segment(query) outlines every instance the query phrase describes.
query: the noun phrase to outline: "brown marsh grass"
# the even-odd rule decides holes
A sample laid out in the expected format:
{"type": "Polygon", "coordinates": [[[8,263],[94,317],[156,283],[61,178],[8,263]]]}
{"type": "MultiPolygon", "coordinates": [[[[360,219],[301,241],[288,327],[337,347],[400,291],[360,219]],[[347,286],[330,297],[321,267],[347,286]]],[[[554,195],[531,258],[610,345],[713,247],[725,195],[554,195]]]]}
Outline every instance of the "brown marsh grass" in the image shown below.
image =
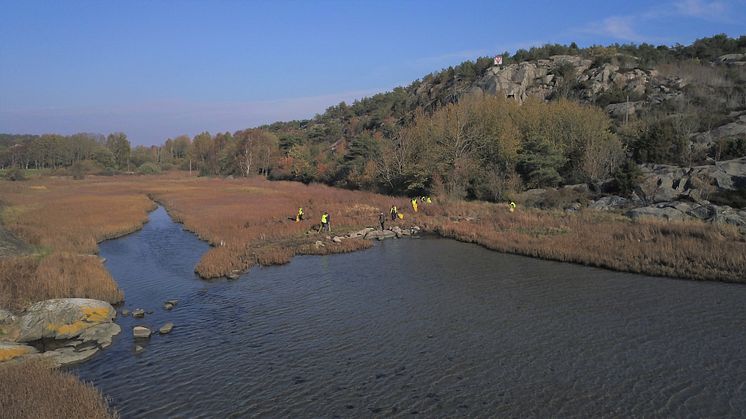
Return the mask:
{"type": "Polygon", "coordinates": [[[295,255],[343,253],[368,248],[371,243],[358,239],[347,239],[338,244],[328,239],[334,236],[377,225],[377,214],[395,204],[405,213],[405,218],[394,223],[403,226],[417,225],[442,236],[479,244],[494,250],[631,272],[695,279],[746,282],[746,240],[735,228],[695,222],[632,221],[618,214],[589,211],[570,213],[522,209],[510,214],[506,205],[475,202],[453,201],[420,206],[420,213],[413,213],[406,198],[397,198],[371,193],[290,182],[271,182],[261,178],[241,179],[193,178],[180,173],[146,177],[94,177],[79,181],[47,178],[27,183],[0,182],[0,193],[6,206],[2,214],[5,227],[40,250],[37,256],[2,260],[0,264],[0,304],[17,308],[37,299],[67,296],[85,296],[112,301],[121,300],[121,294],[95,254],[97,242],[137,230],[146,219],[146,211],[153,208],[153,200],[164,205],[173,218],[213,246],[202,258],[194,270],[204,278],[215,278],[243,272],[255,265],[287,264],[295,255]],[[317,233],[322,211],[331,213],[332,234],[317,233]],[[294,217],[299,206],[304,208],[306,220],[296,224],[294,217]],[[320,239],[325,246],[314,245],[320,239]]]}
{"type": "Polygon", "coordinates": [[[91,385],[80,381],[75,375],[51,368],[49,364],[41,360],[35,360],[22,363],[12,363],[0,364],[0,418],[26,419],[49,418],[109,418],[118,417],[115,411],[111,409],[103,395],[91,385]]]}
{"type": "Polygon", "coordinates": [[[709,224],[697,221],[685,222],[669,222],[651,219],[634,221],[620,215],[589,210],[571,214],[537,210],[518,210],[511,214],[506,205],[483,203],[457,203],[442,207],[432,220],[427,220],[426,228],[443,236],[463,241],[476,243],[493,250],[636,273],[704,280],[716,280],[734,282],[746,282],[746,239],[734,226],[709,224]]]}
{"type": "Polygon", "coordinates": [[[4,228],[31,245],[34,250],[31,255],[14,256],[0,259],[0,307],[19,309],[33,302],[50,298],[79,297],[93,298],[115,303],[123,300],[123,294],[96,254],[98,250],[97,243],[103,240],[120,236],[139,229],[147,219],[147,211],[155,206],[144,194],[129,191],[120,183],[112,179],[105,182],[72,181],[64,179],[47,178],[26,182],[0,182],[0,198],[3,204],[0,215],[4,228]]]}

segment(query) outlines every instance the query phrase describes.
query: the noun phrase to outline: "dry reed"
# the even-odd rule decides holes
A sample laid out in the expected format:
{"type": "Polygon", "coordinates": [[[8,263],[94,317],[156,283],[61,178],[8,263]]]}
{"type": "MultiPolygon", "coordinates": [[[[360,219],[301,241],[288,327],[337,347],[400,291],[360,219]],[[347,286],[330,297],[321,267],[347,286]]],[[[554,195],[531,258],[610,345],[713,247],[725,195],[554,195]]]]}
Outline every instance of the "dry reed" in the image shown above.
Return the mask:
{"type": "Polygon", "coordinates": [[[0,195],[4,204],[1,215],[3,227],[31,245],[35,251],[32,256],[13,256],[0,259],[0,307],[19,309],[32,302],[51,298],[74,297],[88,297],[115,303],[123,300],[123,294],[96,254],[98,250],[97,243],[103,240],[120,236],[139,229],[147,219],[147,211],[155,206],[142,192],[135,192],[114,178],[82,181],[71,181],[66,179],[46,178],[22,183],[0,182],[0,195]]]}
{"type": "Polygon", "coordinates": [[[91,385],[80,381],[75,375],[51,368],[49,364],[40,359],[21,363],[12,363],[0,364],[0,418],[17,419],[34,418],[111,418],[118,417],[117,413],[111,409],[103,395],[91,385]]]}
{"type": "Polygon", "coordinates": [[[32,270],[32,259],[4,260],[0,266],[1,303],[17,308],[37,299],[65,296],[86,296],[112,301],[121,300],[121,295],[95,255],[97,242],[135,230],[146,220],[146,211],[155,205],[147,197],[164,205],[173,218],[213,246],[202,258],[194,270],[204,278],[214,278],[242,272],[257,264],[270,265],[287,263],[297,254],[331,254],[359,250],[371,246],[368,241],[347,239],[338,244],[331,241],[331,237],[377,224],[378,213],[396,204],[405,214],[405,219],[393,222],[400,226],[417,225],[446,237],[479,244],[494,250],[638,273],[697,279],[746,282],[746,240],[735,228],[695,222],[632,221],[620,215],[587,210],[576,214],[523,209],[510,213],[505,205],[475,202],[452,201],[420,206],[420,212],[413,214],[407,199],[291,182],[270,182],[261,178],[243,179],[217,179],[186,177],[182,173],[158,176],[98,178],[75,181],[60,179],[42,179],[26,186],[0,181],[0,192],[8,205],[2,213],[6,228],[44,252],[51,252],[32,270]],[[318,223],[323,210],[331,215],[332,234],[318,233],[318,223]],[[296,224],[294,217],[299,206],[304,208],[306,220],[296,224]],[[320,239],[324,246],[314,245],[320,239]]]}

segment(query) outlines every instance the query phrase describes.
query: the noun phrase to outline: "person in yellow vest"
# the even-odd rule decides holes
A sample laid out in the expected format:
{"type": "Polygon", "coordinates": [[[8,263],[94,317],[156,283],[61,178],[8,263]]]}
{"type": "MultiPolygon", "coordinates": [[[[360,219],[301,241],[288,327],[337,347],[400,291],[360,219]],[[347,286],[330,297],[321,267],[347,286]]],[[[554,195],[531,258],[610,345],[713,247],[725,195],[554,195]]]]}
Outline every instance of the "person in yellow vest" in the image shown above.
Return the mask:
{"type": "Polygon", "coordinates": [[[426,199],[426,203],[428,204],[432,204],[432,201],[430,196],[427,196],[426,199]]]}
{"type": "Polygon", "coordinates": [[[411,202],[412,208],[415,213],[418,212],[418,207],[417,198],[415,197],[416,198],[412,198],[411,202]]]}
{"type": "Polygon", "coordinates": [[[516,203],[512,201],[510,201],[509,208],[509,210],[511,213],[515,211],[516,205],[516,203]]]}
{"type": "Polygon", "coordinates": [[[390,212],[391,220],[394,221],[397,219],[398,215],[398,210],[396,206],[394,205],[392,205],[390,209],[390,212]]]}
{"type": "Polygon", "coordinates": [[[321,218],[321,226],[319,232],[324,231],[330,232],[330,217],[329,215],[325,210],[321,218]]]}
{"type": "Polygon", "coordinates": [[[303,221],[303,217],[304,213],[303,214],[303,209],[302,207],[298,209],[298,214],[297,212],[296,220],[294,221],[298,222],[303,221]]]}

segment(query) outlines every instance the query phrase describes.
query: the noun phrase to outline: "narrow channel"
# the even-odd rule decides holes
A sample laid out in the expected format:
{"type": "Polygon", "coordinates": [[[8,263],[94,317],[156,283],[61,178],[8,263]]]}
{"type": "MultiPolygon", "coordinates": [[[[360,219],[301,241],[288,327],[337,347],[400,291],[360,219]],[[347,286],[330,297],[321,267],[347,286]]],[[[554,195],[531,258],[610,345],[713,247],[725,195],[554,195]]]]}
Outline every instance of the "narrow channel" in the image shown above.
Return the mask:
{"type": "Polygon", "coordinates": [[[100,244],[108,268],[127,295],[124,308],[153,310],[143,319],[118,316],[123,332],[109,348],[73,370],[107,394],[123,418],[153,417],[334,416],[347,417],[420,414],[426,416],[608,416],[745,417],[746,408],[746,286],[648,277],[493,252],[474,245],[436,238],[390,240],[358,253],[319,257],[295,257],[289,265],[254,269],[236,281],[201,281],[192,270],[208,246],[173,222],[160,207],[140,232],[100,244]],[[156,328],[169,321],[176,325],[170,335],[153,335],[137,355],[131,329],[136,323],[156,328]],[[161,308],[166,299],[180,300],[171,312],[161,308]]]}

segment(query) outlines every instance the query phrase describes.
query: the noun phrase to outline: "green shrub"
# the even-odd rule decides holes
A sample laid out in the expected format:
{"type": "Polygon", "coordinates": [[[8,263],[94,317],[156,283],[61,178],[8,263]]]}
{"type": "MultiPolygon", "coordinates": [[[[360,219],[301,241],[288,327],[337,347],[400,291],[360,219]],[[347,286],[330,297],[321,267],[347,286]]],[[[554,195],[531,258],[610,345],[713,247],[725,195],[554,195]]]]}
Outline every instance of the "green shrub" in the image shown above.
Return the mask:
{"type": "Polygon", "coordinates": [[[16,167],[11,169],[7,171],[5,176],[7,180],[14,181],[19,181],[26,180],[26,175],[24,170],[16,167]]]}
{"type": "Polygon", "coordinates": [[[727,160],[746,156],[746,136],[736,137],[737,138],[722,139],[712,146],[709,154],[717,160],[727,160]]]}
{"type": "Polygon", "coordinates": [[[631,160],[626,160],[613,174],[614,183],[616,188],[616,192],[624,196],[630,196],[635,189],[639,184],[642,177],[642,173],[637,164],[631,160]]]}
{"type": "Polygon", "coordinates": [[[71,166],[70,171],[72,176],[74,180],[80,180],[84,179],[85,175],[85,171],[83,166],[80,162],[76,162],[71,166]]]}
{"type": "Polygon", "coordinates": [[[138,173],[148,175],[153,174],[157,174],[161,172],[161,170],[156,164],[149,162],[147,162],[138,167],[138,173]]]}

